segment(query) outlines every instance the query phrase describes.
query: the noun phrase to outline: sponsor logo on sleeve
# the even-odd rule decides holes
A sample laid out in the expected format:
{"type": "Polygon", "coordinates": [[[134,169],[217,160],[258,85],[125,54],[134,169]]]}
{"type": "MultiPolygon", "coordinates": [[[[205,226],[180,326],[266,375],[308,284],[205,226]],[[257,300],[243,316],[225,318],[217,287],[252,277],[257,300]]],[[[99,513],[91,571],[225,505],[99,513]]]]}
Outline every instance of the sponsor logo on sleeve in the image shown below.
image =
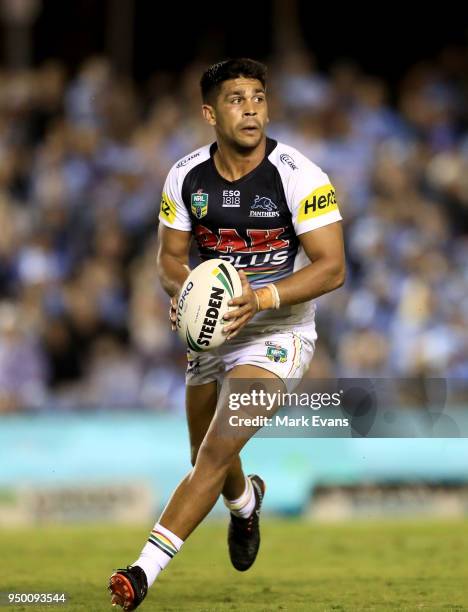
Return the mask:
{"type": "Polygon", "coordinates": [[[195,193],[191,195],[191,210],[194,216],[198,219],[205,217],[208,211],[208,194],[204,193],[202,189],[200,189],[195,193]]]}
{"type": "Polygon", "coordinates": [[[176,168],[180,168],[185,166],[186,165],[192,160],[200,155],[200,152],[197,152],[181,160],[177,163],[176,168]]]}
{"type": "Polygon", "coordinates": [[[176,206],[174,202],[168,197],[166,193],[163,192],[161,200],[160,215],[172,225],[174,221],[176,216],[176,206]]]}
{"type": "Polygon", "coordinates": [[[300,202],[298,220],[301,221],[306,221],[315,218],[333,211],[338,210],[336,199],[335,191],[332,185],[328,184],[320,187],[316,189],[300,202]]]}
{"type": "Polygon", "coordinates": [[[283,153],[280,155],[280,159],[282,163],[287,165],[293,170],[297,170],[298,168],[294,160],[289,154],[283,153]]]}
{"type": "Polygon", "coordinates": [[[270,198],[262,196],[256,195],[254,202],[251,206],[249,217],[278,217],[280,214],[278,210],[277,206],[270,198]]]}

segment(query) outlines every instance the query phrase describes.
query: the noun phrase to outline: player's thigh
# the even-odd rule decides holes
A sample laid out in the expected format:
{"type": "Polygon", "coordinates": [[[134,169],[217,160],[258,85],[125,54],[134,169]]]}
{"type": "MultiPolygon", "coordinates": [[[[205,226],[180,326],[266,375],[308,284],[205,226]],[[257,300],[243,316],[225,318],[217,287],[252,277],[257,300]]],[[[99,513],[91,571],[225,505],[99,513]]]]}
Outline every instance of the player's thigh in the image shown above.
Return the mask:
{"type": "MultiPolygon", "coordinates": [[[[229,464],[253,435],[261,428],[261,424],[255,425],[250,424],[243,426],[233,425],[232,417],[247,419],[255,417],[271,417],[280,407],[280,396],[285,390],[284,382],[272,372],[263,368],[248,364],[234,367],[225,377],[217,403],[216,410],[200,449],[203,453],[205,459],[223,465],[229,464]],[[240,408],[233,409],[232,393],[237,397],[244,393],[244,405],[240,408]],[[271,401],[259,405],[257,392],[261,389],[268,393],[271,401]],[[248,398],[255,389],[257,393],[256,400],[249,403],[248,398]]],[[[261,423],[261,418],[257,421],[261,423]]]]}
{"type": "Polygon", "coordinates": [[[207,432],[216,409],[217,397],[217,382],[214,381],[203,384],[197,385],[188,385],[186,388],[186,412],[190,442],[192,463],[195,462],[196,456],[201,443],[207,432]]]}
{"type": "Polygon", "coordinates": [[[236,338],[222,347],[222,355],[226,370],[231,371],[237,366],[255,366],[269,371],[284,381],[289,391],[294,389],[309,367],[314,352],[316,335],[315,328],[306,328],[294,329],[290,327],[282,330],[274,330],[263,333],[251,333],[236,338]]]}

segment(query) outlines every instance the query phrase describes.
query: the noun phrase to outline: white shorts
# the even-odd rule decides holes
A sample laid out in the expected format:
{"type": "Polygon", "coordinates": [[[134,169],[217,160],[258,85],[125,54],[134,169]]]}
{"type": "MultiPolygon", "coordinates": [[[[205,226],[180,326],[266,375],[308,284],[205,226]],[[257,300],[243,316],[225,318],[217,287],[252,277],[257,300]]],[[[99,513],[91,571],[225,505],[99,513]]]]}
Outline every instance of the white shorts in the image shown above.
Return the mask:
{"type": "Polygon", "coordinates": [[[225,374],[236,366],[249,364],[263,368],[275,374],[283,380],[296,379],[301,379],[307,370],[314,354],[315,342],[317,336],[314,325],[306,327],[298,327],[239,336],[217,348],[203,353],[198,353],[188,349],[187,354],[188,363],[186,375],[186,384],[194,386],[216,381],[221,381],[225,374]]]}

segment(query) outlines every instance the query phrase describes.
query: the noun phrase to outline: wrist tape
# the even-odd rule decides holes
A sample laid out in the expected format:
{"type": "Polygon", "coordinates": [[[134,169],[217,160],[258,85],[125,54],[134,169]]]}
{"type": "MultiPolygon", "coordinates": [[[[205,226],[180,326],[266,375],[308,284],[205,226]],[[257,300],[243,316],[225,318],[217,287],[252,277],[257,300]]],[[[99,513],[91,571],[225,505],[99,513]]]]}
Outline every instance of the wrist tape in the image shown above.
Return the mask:
{"type": "Polygon", "coordinates": [[[263,287],[254,291],[257,301],[257,305],[258,311],[261,311],[269,309],[278,309],[280,306],[280,299],[278,291],[276,287],[272,282],[264,287],[263,287]]]}

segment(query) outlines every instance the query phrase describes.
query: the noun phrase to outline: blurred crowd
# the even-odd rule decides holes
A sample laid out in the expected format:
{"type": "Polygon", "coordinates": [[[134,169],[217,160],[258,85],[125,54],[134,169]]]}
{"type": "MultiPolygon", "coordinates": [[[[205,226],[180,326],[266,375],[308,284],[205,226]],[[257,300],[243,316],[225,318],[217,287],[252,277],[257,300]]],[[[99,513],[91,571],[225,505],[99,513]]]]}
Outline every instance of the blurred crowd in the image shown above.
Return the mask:
{"type": "MultiPolygon", "coordinates": [[[[211,129],[201,119],[198,81],[205,66],[196,61],[179,74],[157,73],[141,87],[114,74],[106,58],[90,58],[71,76],[60,62],[50,61],[30,71],[0,73],[0,412],[28,408],[69,410],[78,407],[143,407],[159,411],[183,411],[185,353],[168,324],[168,300],[158,284],[155,266],[157,216],[162,185],[171,163],[214,138],[211,129]]],[[[317,70],[309,54],[291,53],[269,64],[270,135],[298,149],[327,171],[338,192],[347,245],[348,277],[343,288],[318,300],[318,343],[310,377],[468,376],[468,48],[446,48],[435,61],[414,65],[392,89],[380,78],[366,74],[350,60],[336,63],[326,75],[317,70]]]]}

